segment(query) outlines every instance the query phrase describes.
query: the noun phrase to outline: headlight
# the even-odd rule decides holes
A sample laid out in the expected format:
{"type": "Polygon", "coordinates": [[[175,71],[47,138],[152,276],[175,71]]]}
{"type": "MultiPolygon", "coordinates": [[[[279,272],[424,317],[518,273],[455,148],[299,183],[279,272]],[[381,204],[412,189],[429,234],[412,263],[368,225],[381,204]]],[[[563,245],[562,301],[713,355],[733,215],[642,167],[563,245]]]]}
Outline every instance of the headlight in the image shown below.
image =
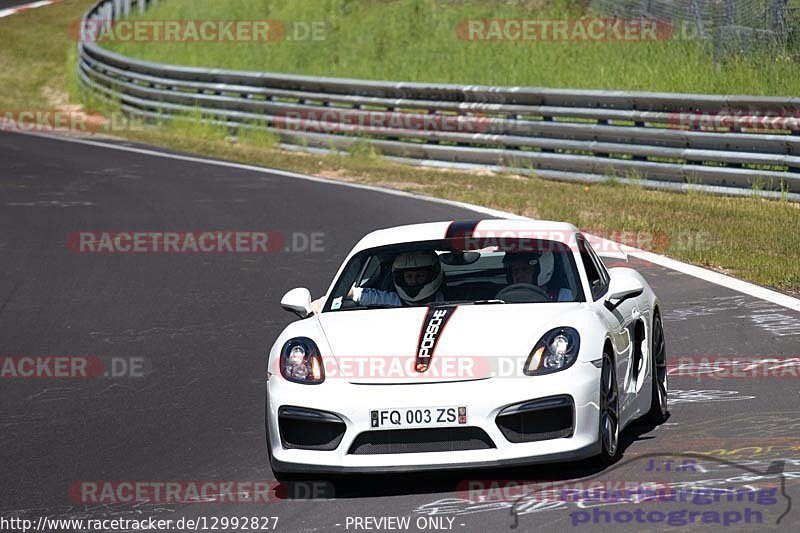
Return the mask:
{"type": "Polygon", "coordinates": [[[577,359],[580,343],[579,333],[572,327],[560,327],[549,331],[536,344],[528,359],[524,368],[524,373],[530,376],[547,374],[563,370],[571,366],[577,359]]]}
{"type": "Polygon", "coordinates": [[[285,343],[281,351],[280,360],[280,367],[281,375],[289,381],[306,384],[318,384],[324,382],[325,376],[323,362],[317,346],[312,339],[304,337],[292,338],[285,343]]]}

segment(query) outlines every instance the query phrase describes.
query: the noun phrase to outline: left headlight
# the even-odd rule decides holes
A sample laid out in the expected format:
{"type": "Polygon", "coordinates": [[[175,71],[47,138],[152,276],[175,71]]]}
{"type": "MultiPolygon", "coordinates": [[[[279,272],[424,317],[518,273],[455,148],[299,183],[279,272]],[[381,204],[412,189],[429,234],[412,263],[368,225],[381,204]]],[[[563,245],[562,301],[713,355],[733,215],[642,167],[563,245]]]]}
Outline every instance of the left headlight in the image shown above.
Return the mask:
{"type": "Polygon", "coordinates": [[[280,367],[281,375],[289,381],[305,384],[318,384],[324,382],[325,376],[323,362],[317,346],[312,339],[304,337],[292,338],[285,343],[281,351],[280,360],[280,367]]]}
{"type": "Polygon", "coordinates": [[[529,356],[524,368],[524,373],[530,376],[547,374],[563,370],[571,366],[577,360],[580,344],[580,338],[576,329],[569,327],[560,327],[548,331],[537,343],[529,356]]]}

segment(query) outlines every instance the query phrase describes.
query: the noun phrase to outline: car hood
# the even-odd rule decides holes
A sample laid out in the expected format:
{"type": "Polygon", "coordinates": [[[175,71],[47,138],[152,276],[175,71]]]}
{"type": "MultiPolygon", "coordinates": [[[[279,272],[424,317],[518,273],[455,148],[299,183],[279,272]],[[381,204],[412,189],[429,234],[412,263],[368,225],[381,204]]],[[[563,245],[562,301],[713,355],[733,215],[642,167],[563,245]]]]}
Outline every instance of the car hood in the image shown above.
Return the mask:
{"type": "Polygon", "coordinates": [[[416,364],[421,341],[432,317],[430,313],[440,308],[417,307],[326,312],[317,316],[334,360],[335,369],[326,361],[326,373],[357,383],[384,384],[441,381],[464,381],[491,377],[493,372],[509,373],[514,364],[522,365],[538,340],[552,328],[577,324],[587,312],[583,303],[464,305],[452,308],[444,326],[440,327],[429,368],[423,372],[417,371],[416,364]]]}

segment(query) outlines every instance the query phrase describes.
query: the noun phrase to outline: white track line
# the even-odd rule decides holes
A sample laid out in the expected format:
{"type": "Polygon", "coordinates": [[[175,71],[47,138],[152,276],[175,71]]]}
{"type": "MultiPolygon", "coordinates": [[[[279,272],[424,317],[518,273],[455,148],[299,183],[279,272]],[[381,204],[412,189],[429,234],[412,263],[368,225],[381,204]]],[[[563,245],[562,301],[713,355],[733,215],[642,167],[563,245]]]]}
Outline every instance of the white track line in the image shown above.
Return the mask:
{"type": "MultiPolygon", "coordinates": [[[[472,204],[425,196],[407,192],[360,184],[356,184],[311,176],[287,171],[193,156],[167,153],[150,149],[118,145],[90,140],[35,133],[24,134],[60,141],[93,146],[145,155],[195,163],[212,165],[283,176],[291,178],[378,192],[392,195],[417,199],[466,209],[498,218],[521,219],[528,218],[519,215],[472,204]]],[[[800,299],[700,267],[681,262],[661,255],[624,245],[618,244],[619,248],[629,255],[738,292],[800,312],[800,299]]]]}
{"type": "Polygon", "coordinates": [[[2,18],[10,16],[20,12],[45,6],[59,3],[63,0],[42,0],[35,2],[31,3],[0,10],[0,18],[2,18]]]}

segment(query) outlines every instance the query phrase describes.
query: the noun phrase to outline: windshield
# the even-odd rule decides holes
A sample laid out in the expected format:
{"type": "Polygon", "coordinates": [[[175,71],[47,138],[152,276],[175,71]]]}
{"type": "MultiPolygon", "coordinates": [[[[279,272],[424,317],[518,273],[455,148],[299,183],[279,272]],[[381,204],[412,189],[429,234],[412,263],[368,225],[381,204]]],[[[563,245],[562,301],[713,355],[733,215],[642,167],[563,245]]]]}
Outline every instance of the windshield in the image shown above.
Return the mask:
{"type": "Polygon", "coordinates": [[[467,251],[454,240],[442,240],[400,244],[364,250],[352,257],[337,281],[323,311],[445,305],[480,305],[571,302],[585,301],[572,252],[566,244],[543,240],[504,239],[502,246],[489,241],[473,246],[467,251]]]}

